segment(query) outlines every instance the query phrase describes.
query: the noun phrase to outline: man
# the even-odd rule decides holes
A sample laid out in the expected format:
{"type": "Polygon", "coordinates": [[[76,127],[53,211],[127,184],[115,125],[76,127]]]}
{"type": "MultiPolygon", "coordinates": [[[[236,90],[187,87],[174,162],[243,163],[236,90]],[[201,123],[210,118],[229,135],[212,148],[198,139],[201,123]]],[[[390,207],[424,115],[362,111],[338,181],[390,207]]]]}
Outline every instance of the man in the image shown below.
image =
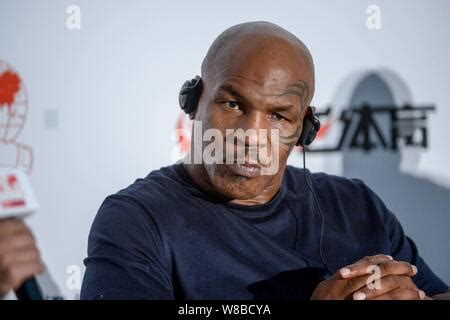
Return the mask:
{"type": "MultiPolygon", "coordinates": [[[[219,130],[225,138],[229,129],[277,131],[278,170],[273,174],[261,174],[265,165],[252,163],[249,155],[252,146],[262,144],[264,149],[273,149],[276,144],[272,139],[250,137],[244,141],[246,152],[244,164],[211,162],[194,163],[188,161],[160,169],[105,200],[96,217],[90,233],[86,269],[81,295],[82,299],[414,299],[446,298],[448,287],[434,274],[420,257],[414,244],[404,233],[397,219],[362,181],[321,174],[316,174],[286,165],[288,156],[302,133],[304,120],[314,92],[314,70],[312,58],[304,44],[291,33],[271,23],[253,22],[236,25],[226,30],[214,41],[203,62],[201,78],[202,88],[200,99],[193,110],[189,110],[191,119],[202,123],[201,133],[211,129],[219,130]],[[323,228],[319,211],[326,219],[323,228]]],[[[205,150],[208,144],[198,140],[194,129],[192,153],[205,150]]]]}

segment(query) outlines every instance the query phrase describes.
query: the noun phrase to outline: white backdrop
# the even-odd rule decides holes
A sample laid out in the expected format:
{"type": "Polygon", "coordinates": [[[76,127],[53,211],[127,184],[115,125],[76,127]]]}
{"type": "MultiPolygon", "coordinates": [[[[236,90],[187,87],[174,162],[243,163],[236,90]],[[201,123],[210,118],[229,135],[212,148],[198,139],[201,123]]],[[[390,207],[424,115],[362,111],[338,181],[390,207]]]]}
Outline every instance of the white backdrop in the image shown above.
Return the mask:
{"type": "MultiPolygon", "coordinates": [[[[171,163],[171,151],[174,146],[171,136],[179,110],[177,96],[179,88],[184,80],[200,72],[200,64],[210,44],[219,33],[233,24],[254,20],[267,20],[278,24],[294,33],[303,40],[312,52],[316,67],[316,93],[313,103],[320,108],[332,102],[338,86],[351,72],[381,67],[391,69],[406,80],[416,103],[434,103],[439,110],[430,116],[430,148],[422,155],[417,171],[440,177],[440,184],[450,180],[448,121],[450,117],[450,44],[450,1],[366,1],[362,0],[342,1],[188,1],[34,1],[0,0],[0,60],[7,61],[20,73],[29,94],[29,114],[25,128],[18,140],[33,147],[35,159],[31,178],[41,205],[40,212],[29,220],[50,271],[66,298],[76,298],[79,290],[66,287],[68,265],[82,266],[90,225],[104,197],[132,183],[135,178],[145,176],[149,171],[171,163]],[[366,26],[366,9],[371,3],[381,8],[381,30],[369,30],[366,26]],[[66,25],[67,7],[72,4],[78,5],[81,11],[81,29],[69,30],[66,25]],[[49,117],[53,118],[53,125],[48,125],[49,117]]],[[[327,158],[315,156],[309,159],[309,166],[315,170],[327,170],[327,158]]],[[[450,274],[442,269],[436,272],[450,283],[450,274]]],[[[437,250],[449,250],[448,244],[437,243],[437,250]]],[[[441,230],[432,231],[448,233],[448,225],[443,225],[441,230]]],[[[300,165],[300,157],[294,157],[290,162],[300,165]]]]}

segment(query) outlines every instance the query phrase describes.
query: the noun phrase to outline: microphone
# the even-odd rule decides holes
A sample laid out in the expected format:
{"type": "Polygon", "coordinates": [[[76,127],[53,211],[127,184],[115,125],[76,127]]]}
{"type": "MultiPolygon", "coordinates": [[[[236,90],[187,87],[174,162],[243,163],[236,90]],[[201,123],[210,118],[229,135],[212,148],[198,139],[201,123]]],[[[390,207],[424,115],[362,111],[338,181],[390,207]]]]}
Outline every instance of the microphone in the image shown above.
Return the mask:
{"type": "Polygon", "coordinates": [[[31,277],[22,284],[15,292],[16,296],[18,300],[43,300],[43,296],[40,288],[35,277],[31,277]]]}
{"type": "MultiPolygon", "coordinates": [[[[27,175],[21,169],[0,169],[0,219],[8,218],[12,217],[22,219],[28,216],[37,210],[38,206],[35,195],[27,175]]],[[[43,300],[43,295],[35,277],[33,275],[23,283],[15,292],[16,295],[19,300],[43,300]]]]}

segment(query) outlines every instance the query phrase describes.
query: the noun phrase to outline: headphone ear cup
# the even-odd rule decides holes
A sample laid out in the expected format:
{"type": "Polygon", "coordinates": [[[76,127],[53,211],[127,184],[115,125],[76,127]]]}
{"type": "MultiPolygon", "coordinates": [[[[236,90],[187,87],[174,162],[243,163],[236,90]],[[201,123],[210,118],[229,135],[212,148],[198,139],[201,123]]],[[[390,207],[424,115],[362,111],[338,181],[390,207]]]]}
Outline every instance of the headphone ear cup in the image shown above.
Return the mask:
{"type": "Polygon", "coordinates": [[[310,145],[314,140],[317,134],[317,131],[313,128],[314,129],[310,130],[310,134],[307,137],[306,142],[305,140],[305,145],[310,145]]]}
{"type": "Polygon", "coordinates": [[[300,145],[304,147],[306,145],[310,145],[314,140],[317,134],[320,129],[320,123],[319,119],[315,116],[311,107],[308,107],[308,110],[304,118],[303,123],[303,127],[302,132],[296,144],[296,147],[300,145]]]}
{"type": "Polygon", "coordinates": [[[181,108],[186,114],[190,114],[196,110],[203,88],[201,77],[197,76],[193,79],[185,81],[180,90],[179,97],[179,103],[181,108]]]}
{"type": "Polygon", "coordinates": [[[313,132],[313,127],[310,121],[305,117],[304,121],[303,122],[303,126],[301,135],[298,140],[296,144],[296,146],[302,146],[309,145],[314,137],[311,139],[311,134],[315,134],[313,132]]]}
{"type": "Polygon", "coordinates": [[[180,90],[179,97],[179,103],[182,110],[185,111],[186,109],[186,105],[188,93],[188,88],[190,84],[190,80],[186,80],[188,81],[185,81],[180,90]]]}

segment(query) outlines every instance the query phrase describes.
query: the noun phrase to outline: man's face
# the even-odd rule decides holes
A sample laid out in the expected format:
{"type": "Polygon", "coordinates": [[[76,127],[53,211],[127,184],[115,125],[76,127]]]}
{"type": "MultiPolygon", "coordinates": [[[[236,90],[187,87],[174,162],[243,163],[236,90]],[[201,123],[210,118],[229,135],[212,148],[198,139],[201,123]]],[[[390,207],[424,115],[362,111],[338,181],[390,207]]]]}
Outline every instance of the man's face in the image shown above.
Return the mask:
{"type": "MultiPolygon", "coordinates": [[[[278,191],[286,166],[287,159],[301,133],[303,117],[306,111],[306,107],[311,99],[313,76],[308,68],[308,63],[297,56],[287,58],[283,55],[274,58],[270,56],[272,52],[261,53],[255,52],[241,59],[235,58],[232,64],[228,64],[223,68],[218,68],[214,75],[204,81],[204,89],[195,118],[202,123],[203,132],[211,127],[220,130],[222,134],[224,147],[223,154],[227,156],[226,151],[226,145],[234,144],[232,150],[236,151],[237,139],[228,139],[230,130],[234,131],[238,129],[247,130],[252,129],[258,134],[248,136],[241,142],[245,147],[245,164],[231,164],[223,163],[203,164],[209,177],[210,182],[219,194],[231,199],[244,200],[256,198],[267,190],[273,188],[278,191]],[[261,153],[265,155],[277,152],[278,157],[270,157],[270,164],[261,165],[261,160],[257,165],[251,164],[254,147],[260,159],[264,157],[261,153]],[[262,169],[269,165],[278,167],[277,172],[270,174],[261,174],[262,169]],[[278,144],[273,141],[271,133],[274,129],[278,129],[278,144]],[[275,165],[272,161],[279,161],[275,165]]],[[[203,142],[204,149],[208,142],[203,142]]]]}

